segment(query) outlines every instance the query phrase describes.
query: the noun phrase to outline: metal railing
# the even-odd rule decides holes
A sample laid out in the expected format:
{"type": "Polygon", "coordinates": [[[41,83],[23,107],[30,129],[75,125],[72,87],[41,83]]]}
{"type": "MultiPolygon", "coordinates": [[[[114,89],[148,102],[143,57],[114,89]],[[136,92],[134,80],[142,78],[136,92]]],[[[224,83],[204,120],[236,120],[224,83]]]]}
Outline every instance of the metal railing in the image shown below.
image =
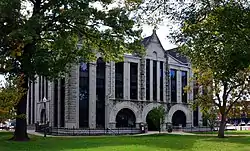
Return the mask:
{"type": "Polygon", "coordinates": [[[143,132],[138,128],[131,127],[127,128],[116,128],[112,129],[108,128],[99,128],[94,129],[88,128],[70,128],[54,127],[50,127],[47,125],[39,125],[38,127],[37,125],[35,131],[41,133],[57,136],[88,136],[107,135],[126,135],[139,134],[143,132]]]}

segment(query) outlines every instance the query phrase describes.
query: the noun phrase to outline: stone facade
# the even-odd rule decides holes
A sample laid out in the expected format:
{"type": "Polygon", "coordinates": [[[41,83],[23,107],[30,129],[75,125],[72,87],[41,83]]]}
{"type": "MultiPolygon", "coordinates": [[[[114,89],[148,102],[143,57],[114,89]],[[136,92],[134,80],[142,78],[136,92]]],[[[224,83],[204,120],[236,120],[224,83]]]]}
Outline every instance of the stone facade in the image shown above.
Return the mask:
{"type": "MultiPolygon", "coordinates": [[[[167,112],[165,119],[165,123],[172,123],[173,114],[177,111],[181,111],[184,113],[187,125],[185,126],[189,126],[193,125],[193,113],[189,105],[181,102],[181,80],[179,71],[187,71],[188,75],[188,78],[192,76],[191,65],[188,63],[184,63],[174,57],[169,52],[164,50],[159,40],[155,31],[154,31],[152,35],[144,39],[143,44],[146,49],[146,54],[143,58],[129,54],[124,55],[124,71],[123,78],[124,82],[123,89],[123,98],[119,99],[115,98],[115,62],[106,63],[105,74],[105,128],[115,128],[117,123],[116,119],[118,112],[125,108],[131,110],[134,114],[136,127],[139,127],[139,123],[146,123],[148,113],[155,107],[162,105],[164,106],[167,112]],[[130,62],[137,63],[138,67],[137,89],[137,99],[130,99],[130,62]],[[177,69],[177,102],[175,103],[171,102],[170,89],[170,84],[169,70],[172,68],[177,69]],[[150,99],[146,100],[146,59],[150,59],[150,99]],[[156,96],[156,100],[153,99],[153,61],[156,61],[156,75],[157,77],[156,84],[157,91],[156,96]],[[161,100],[160,85],[160,80],[161,72],[163,72],[163,100],[161,100]],[[160,71],[160,63],[163,62],[163,71],[160,71]]],[[[39,83],[35,83],[35,99],[35,104],[31,104],[35,109],[35,121],[32,122],[41,121],[42,116],[41,113],[44,108],[46,111],[46,121],[50,121],[51,126],[55,126],[56,122],[58,126],[62,125],[68,128],[79,128],[79,70],[80,66],[79,64],[75,64],[65,79],[65,90],[64,108],[61,107],[61,95],[60,79],[56,90],[54,82],[49,82],[49,86],[48,90],[50,95],[49,96],[46,103],[42,102],[42,98],[38,97],[39,83]],[[53,116],[58,113],[57,119],[53,116]],[[63,115],[61,109],[65,109],[63,115]],[[55,109],[55,104],[57,104],[57,109],[55,109]],[[54,97],[56,93],[58,97],[54,97]],[[61,124],[63,120],[65,124],[61,124]]],[[[96,62],[91,62],[89,65],[89,81],[88,110],[89,128],[96,128],[96,102],[97,98],[96,93],[96,62]]],[[[193,98],[192,92],[188,92],[188,100],[192,100],[193,98]]],[[[28,103],[27,110],[30,106],[28,103]]]]}

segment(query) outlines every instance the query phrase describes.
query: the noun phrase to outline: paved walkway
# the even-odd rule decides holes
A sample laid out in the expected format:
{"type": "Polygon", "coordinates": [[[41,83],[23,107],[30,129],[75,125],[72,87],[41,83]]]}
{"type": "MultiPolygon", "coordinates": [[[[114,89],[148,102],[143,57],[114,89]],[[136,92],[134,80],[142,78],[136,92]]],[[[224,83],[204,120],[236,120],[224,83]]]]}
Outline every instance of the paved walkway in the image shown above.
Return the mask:
{"type": "MultiPolygon", "coordinates": [[[[181,131],[177,132],[178,131],[170,133],[169,133],[166,131],[164,131],[160,133],[157,131],[150,131],[147,133],[145,133],[133,135],[132,136],[143,136],[157,134],[162,134],[177,135],[181,135],[198,136],[217,136],[217,134],[197,134],[193,133],[179,132],[181,131]]],[[[47,135],[47,137],[65,137],[69,138],[82,137],[107,137],[106,135],[96,136],[57,136],[47,135]]],[[[29,134],[43,137],[44,135],[45,134],[38,133],[34,131],[36,130],[28,130],[28,132],[29,134]]],[[[225,136],[230,137],[240,137],[238,136],[250,137],[250,135],[246,135],[230,134],[225,134],[225,136]]],[[[109,137],[115,136],[117,135],[109,135],[109,137]]],[[[132,135],[122,135],[125,136],[130,136],[132,135]]]]}

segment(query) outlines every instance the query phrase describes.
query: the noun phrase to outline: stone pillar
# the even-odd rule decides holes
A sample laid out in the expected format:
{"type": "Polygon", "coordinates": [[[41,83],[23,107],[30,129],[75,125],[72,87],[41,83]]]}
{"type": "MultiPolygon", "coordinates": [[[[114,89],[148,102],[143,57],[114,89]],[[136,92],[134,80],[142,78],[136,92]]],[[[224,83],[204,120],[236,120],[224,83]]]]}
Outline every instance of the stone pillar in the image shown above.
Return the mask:
{"type": "Polygon", "coordinates": [[[166,71],[166,67],[165,69],[166,64],[167,63],[163,62],[163,102],[167,102],[167,92],[168,88],[167,90],[168,83],[167,79],[168,75],[166,71]]]}
{"type": "Polygon", "coordinates": [[[53,81],[50,82],[51,86],[51,91],[49,91],[49,93],[51,96],[50,104],[51,108],[50,106],[51,110],[50,111],[51,116],[51,120],[50,123],[53,128],[54,126],[54,120],[55,122],[54,115],[54,110],[55,112],[54,106],[55,102],[54,97],[55,93],[54,95],[54,81],[52,82],[53,81]]]}
{"type": "Polygon", "coordinates": [[[54,86],[53,88],[53,82],[48,81],[48,93],[49,107],[49,118],[50,126],[53,126],[53,122],[54,108],[53,103],[54,105],[53,98],[53,90],[54,86]]]}
{"type": "Polygon", "coordinates": [[[110,66],[111,74],[110,76],[112,76],[107,78],[110,78],[110,89],[111,93],[110,91],[111,95],[110,98],[115,98],[115,63],[114,62],[110,62],[110,66]]]}
{"type": "Polygon", "coordinates": [[[150,60],[150,101],[153,101],[153,60],[150,60]]]}
{"type": "Polygon", "coordinates": [[[113,94],[112,90],[113,90],[111,87],[113,78],[112,80],[111,75],[112,75],[111,71],[112,73],[111,66],[113,64],[109,63],[106,63],[105,78],[105,91],[106,89],[105,94],[106,92],[105,97],[105,128],[106,128],[110,125],[108,124],[109,122],[109,105],[108,107],[110,97],[112,97],[112,92],[113,94]]]}
{"type": "Polygon", "coordinates": [[[169,67],[168,62],[165,62],[164,65],[165,72],[163,73],[165,73],[165,77],[164,80],[165,80],[164,84],[165,88],[164,89],[165,95],[163,95],[167,98],[165,98],[166,102],[171,103],[170,93],[171,89],[170,84],[170,80],[169,67]]]}
{"type": "Polygon", "coordinates": [[[92,63],[94,62],[90,63],[89,64],[89,128],[96,128],[96,63],[92,63]]]}
{"type": "MultiPolygon", "coordinates": [[[[69,74],[70,75],[65,78],[65,93],[66,91],[65,100],[65,127],[70,128],[74,128],[72,127],[78,128],[79,126],[79,64],[73,64],[69,74]]],[[[58,82],[60,88],[60,81],[59,83],[58,82]]],[[[61,118],[59,117],[58,117],[59,119],[61,118]]],[[[58,98],[60,98],[59,96],[58,98]]]]}
{"type": "Polygon", "coordinates": [[[141,60],[140,66],[140,70],[138,70],[141,76],[141,84],[140,82],[141,86],[141,100],[146,100],[146,59],[143,57],[141,60]]]}
{"type": "Polygon", "coordinates": [[[37,103],[38,103],[40,98],[39,97],[39,76],[36,76],[35,91],[35,105],[34,103],[35,111],[35,116],[34,114],[35,118],[35,122],[34,120],[35,124],[38,120],[39,122],[39,115],[40,115],[37,103]]]}
{"type": "Polygon", "coordinates": [[[30,115],[29,114],[29,108],[31,108],[31,104],[28,102],[30,102],[29,99],[31,89],[30,82],[28,82],[28,86],[29,88],[27,92],[27,98],[26,103],[27,101],[26,106],[26,121],[27,125],[31,124],[29,122],[30,115]]]}
{"type": "Polygon", "coordinates": [[[130,99],[130,66],[129,62],[125,61],[124,64],[124,71],[123,75],[124,79],[124,86],[123,84],[124,91],[123,89],[124,95],[124,99],[126,100],[130,99]]]}
{"type": "Polygon", "coordinates": [[[181,89],[182,91],[181,84],[181,71],[177,70],[177,103],[181,103],[182,102],[181,98],[182,100],[182,94],[181,96],[182,92],[181,89]]]}
{"type": "Polygon", "coordinates": [[[160,61],[157,61],[157,70],[156,68],[157,76],[157,82],[156,80],[157,84],[157,101],[160,101],[160,75],[161,77],[160,73],[161,75],[160,71],[161,73],[160,68],[160,61]]]}
{"type": "Polygon", "coordinates": [[[141,66],[140,63],[141,62],[137,63],[137,100],[141,100],[141,79],[140,70],[141,66]]]}
{"type": "MultiPolygon", "coordinates": [[[[60,96],[61,86],[60,88],[61,83],[60,79],[56,79],[58,80],[57,90],[58,91],[54,93],[57,93],[58,98],[57,102],[58,106],[57,104],[58,111],[57,109],[58,113],[57,111],[58,116],[57,119],[58,117],[57,127],[60,127],[61,119],[61,94],[60,96]]],[[[65,98],[65,125],[67,128],[66,120],[67,122],[66,115],[66,114],[70,114],[66,112],[68,112],[71,110],[66,111],[66,106],[68,110],[68,108],[66,104],[66,102],[71,103],[70,102],[70,92],[71,94],[70,87],[70,77],[66,78],[69,79],[67,80],[68,82],[67,87],[67,91],[66,90],[66,79],[65,80],[65,92],[67,92],[68,92],[68,95],[64,95],[69,97],[67,97],[67,101],[66,101],[66,96],[65,98]]],[[[70,128],[72,127],[67,127],[70,128]]]]}

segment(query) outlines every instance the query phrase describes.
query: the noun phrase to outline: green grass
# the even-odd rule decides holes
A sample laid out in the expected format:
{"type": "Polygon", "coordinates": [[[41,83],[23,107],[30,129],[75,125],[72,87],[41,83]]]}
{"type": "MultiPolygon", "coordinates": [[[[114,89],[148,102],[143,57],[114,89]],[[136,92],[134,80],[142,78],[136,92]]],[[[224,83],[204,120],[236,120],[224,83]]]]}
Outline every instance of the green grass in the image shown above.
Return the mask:
{"type": "Polygon", "coordinates": [[[6,140],[11,137],[11,133],[0,133],[0,151],[177,151],[181,150],[182,151],[250,151],[250,137],[232,137],[223,139],[219,139],[215,137],[194,136],[162,135],[140,136],[108,137],[98,137],[64,138],[48,138],[38,137],[32,136],[31,141],[27,142],[14,142],[6,140]]]}
{"type": "MultiPolygon", "coordinates": [[[[228,135],[250,135],[250,130],[246,130],[238,131],[234,130],[236,131],[225,131],[225,134],[228,135]]],[[[192,133],[199,134],[217,134],[219,133],[215,131],[211,132],[212,131],[208,132],[194,132],[192,133]]]]}

